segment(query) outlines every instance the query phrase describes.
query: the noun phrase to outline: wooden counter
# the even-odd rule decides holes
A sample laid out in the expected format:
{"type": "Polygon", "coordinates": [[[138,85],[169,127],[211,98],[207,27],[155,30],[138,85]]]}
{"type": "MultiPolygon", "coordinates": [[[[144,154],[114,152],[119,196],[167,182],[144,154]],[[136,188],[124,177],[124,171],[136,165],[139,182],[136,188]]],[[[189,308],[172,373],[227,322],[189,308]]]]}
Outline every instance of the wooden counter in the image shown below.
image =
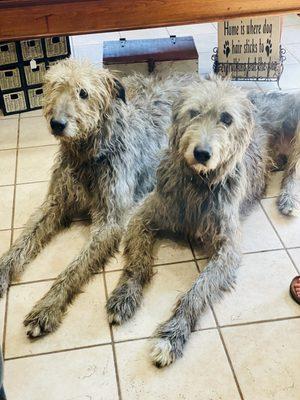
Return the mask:
{"type": "Polygon", "coordinates": [[[242,17],[253,15],[281,14],[285,13],[300,12],[300,0],[233,0],[229,1],[223,0],[152,0],[148,1],[142,0],[100,0],[96,1],[82,0],[67,1],[51,0],[0,0],[0,41],[16,39],[40,37],[58,35],[113,31],[197,23],[221,20],[227,18],[242,17]]]}

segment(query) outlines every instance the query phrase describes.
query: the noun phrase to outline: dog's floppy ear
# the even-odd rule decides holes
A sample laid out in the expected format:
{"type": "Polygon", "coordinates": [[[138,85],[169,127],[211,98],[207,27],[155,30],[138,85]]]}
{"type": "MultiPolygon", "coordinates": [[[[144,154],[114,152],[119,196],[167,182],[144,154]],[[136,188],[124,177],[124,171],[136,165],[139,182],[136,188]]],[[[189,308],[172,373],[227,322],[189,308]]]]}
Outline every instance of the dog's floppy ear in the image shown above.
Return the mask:
{"type": "Polygon", "coordinates": [[[176,123],[178,120],[179,116],[181,112],[186,99],[186,95],[185,93],[181,93],[174,101],[172,108],[172,119],[173,123],[176,123]]]}
{"type": "Polygon", "coordinates": [[[119,98],[126,104],[126,95],[124,86],[121,83],[118,79],[114,78],[115,87],[116,91],[116,97],[119,98]]]}
{"type": "Polygon", "coordinates": [[[181,95],[174,101],[172,109],[172,125],[169,131],[169,143],[171,147],[177,148],[179,143],[181,133],[179,129],[180,112],[183,106],[185,99],[186,98],[182,95],[181,95]]]}

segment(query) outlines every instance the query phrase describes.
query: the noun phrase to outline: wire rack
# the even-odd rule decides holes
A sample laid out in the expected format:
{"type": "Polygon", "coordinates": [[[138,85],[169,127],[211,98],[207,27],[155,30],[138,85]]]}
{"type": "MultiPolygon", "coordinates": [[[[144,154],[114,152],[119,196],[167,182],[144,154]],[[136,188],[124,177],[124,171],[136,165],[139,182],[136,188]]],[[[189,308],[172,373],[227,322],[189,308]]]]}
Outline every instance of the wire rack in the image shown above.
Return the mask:
{"type": "Polygon", "coordinates": [[[286,50],[280,46],[280,57],[278,62],[274,61],[253,63],[255,62],[239,63],[240,62],[234,63],[229,62],[221,63],[218,62],[218,49],[216,46],[213,50],[212,61],[213,59],[213,69],[214,73],[219,74],[223,76],[231,75],[231,80],[242,81],[276,81],[280,90],[280,78],[282,74],[284,67],[284,62],[286,59],[286,50]]]}

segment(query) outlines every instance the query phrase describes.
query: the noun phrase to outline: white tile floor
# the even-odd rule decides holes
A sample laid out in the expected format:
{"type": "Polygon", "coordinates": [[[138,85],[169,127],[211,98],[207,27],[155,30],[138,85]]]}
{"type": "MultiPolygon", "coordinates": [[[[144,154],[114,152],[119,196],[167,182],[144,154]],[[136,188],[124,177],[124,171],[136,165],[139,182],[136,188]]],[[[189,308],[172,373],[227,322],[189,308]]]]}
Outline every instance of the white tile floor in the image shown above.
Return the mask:
{"type": "MultiPolygon", "coordinates": [[[[9,400],[152,400],[160,398],[166,400],[300,400],[300,307],[293,303],[288,294],[290,279],[300,271],[300,219],[281,218],[275,207],[281,173],[273,174],[266,197],[243,225],[243,262],[239,272],[236,290],[225,296],[222,302],[209,309],[199,322],[188,344],[183,358],[169,368],[158,371],[149,361],[149,339],[157,323],[165,319],[179,294],[188,288],[197,275],[206,265],[205,255],[188,243],[176,242],[168,239],[158,242],[155,251],[155,274],[152,284],[146,291],[143,303],[133,320],[120,327],[111,329],[106,320],[104,305],[108,294],[114,286],[122,268],[121,254],[114,258],[103,273],[96,276],[74,303],[60,328],[54,334],[33,342],[27,341],[22,321],[29,308],[47,289],[55,277],[78,253],[90,236],[87,222],[77,222],[56,237],[11,287],[8,296],[0,301],[0,329],[5,359],[5,384],[9,400]]],[[[40,111],[0,119],[0,252],[5,251],[20,232],[29,215],[41,202],[47,188],[49,172],[57,146],[47,131],[40,111]]],[[[201,72],[209,72],[211,52],[216,43],[216,24],[206,24],[194,26],[125,33],[127,37],[175,34],[194,34],[199,51],[201,72]]],[[[283,89],[294,90],[300,87],[300,18],[290,16],[285,18],[283,44],[288,50],[288,64],[285,68],[282,80],[283,89]]],[[[88,35],[74,38],[78,57],[81,50],[90,55],[91,46],[98,49],[104,35],[88,35]]],[[[277,86],[272,84],[255,84],[251,86],[266,90],[277,86]]],[[[124,31],[105,35],[111,39],[125,36],[124,31]]]]}

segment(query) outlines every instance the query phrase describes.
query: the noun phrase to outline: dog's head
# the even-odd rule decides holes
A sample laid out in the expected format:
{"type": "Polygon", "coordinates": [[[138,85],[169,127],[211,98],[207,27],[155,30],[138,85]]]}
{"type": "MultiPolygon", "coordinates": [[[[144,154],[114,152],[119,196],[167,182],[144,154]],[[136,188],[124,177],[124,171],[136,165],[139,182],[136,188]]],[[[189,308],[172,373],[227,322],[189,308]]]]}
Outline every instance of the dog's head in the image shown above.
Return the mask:
{"type": "Polygon", "coordinates": [[[54,135],[62,140],[68,140],[81,139],[86,137],[98,127],[100,127],[104,118],[109,112],[113,101],[119,98],[121,101],[125,102],[125,90],[121,83],[108,71],[92,65],[87,62],[81,62],[70,59],[66,59],[52,66],[45,75],[44,92],[44,114],[49,125],[50,132],[54,135]]]}
{"type": "Polygon", "coordinates": [[[232,158],[238,162],[249,143],[253,127],[252,106],[245,93],[240,89],[236,87],[228,80],[224,80],[218,77],[212,77],[187,87],[175,103],[173,109],[173,123],[171,133],[171,144],[185,160],[189,167],[200,173],[208,173],[222,166],[226,166],[232,158]]]}

